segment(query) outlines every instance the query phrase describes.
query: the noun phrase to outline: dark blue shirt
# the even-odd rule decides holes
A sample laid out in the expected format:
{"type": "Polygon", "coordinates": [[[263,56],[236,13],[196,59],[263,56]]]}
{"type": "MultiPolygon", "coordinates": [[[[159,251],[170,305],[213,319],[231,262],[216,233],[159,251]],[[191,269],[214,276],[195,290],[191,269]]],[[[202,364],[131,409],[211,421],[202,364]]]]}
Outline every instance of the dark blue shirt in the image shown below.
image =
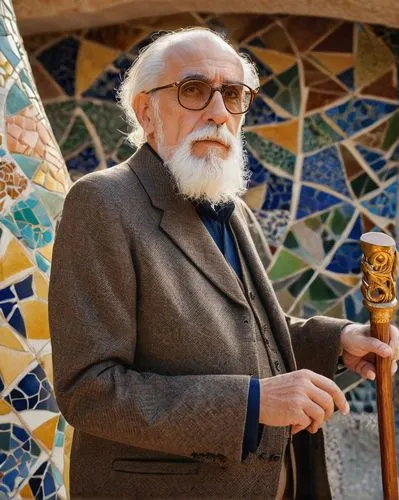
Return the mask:
{"type": "MultiPolygon", "coordinates": [[[[202,221],[228,263],[235,272],[240,280],[242,280],[242,271],[238,253],[232,233],[229,221],[235,207],[233,202],[214,206],[207,202],[195,203],[196,209],[202,221]]],[[[260,430],[259,421],[260,388],[258,379],[253,377],[250,380],[247,411],[244,434],[242,458],[245,459],[249,452],[255,452],[257,448],[261,434],[260,430]]]]}

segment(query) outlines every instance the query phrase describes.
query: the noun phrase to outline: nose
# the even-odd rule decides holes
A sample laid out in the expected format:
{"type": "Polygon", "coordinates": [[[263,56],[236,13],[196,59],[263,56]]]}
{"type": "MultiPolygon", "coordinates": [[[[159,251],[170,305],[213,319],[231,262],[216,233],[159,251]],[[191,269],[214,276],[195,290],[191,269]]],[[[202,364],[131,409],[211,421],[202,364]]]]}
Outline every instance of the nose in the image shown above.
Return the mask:
{"type": "Polygon", "coordinates": [[[229,117],[229,113],[225,107],[222,95],[219,91],[215,91],[210,102],[206,108],[205,107],[204,121],[208,122],[212,122],[217,125],[223,125],[227,121],[229,117]]]}

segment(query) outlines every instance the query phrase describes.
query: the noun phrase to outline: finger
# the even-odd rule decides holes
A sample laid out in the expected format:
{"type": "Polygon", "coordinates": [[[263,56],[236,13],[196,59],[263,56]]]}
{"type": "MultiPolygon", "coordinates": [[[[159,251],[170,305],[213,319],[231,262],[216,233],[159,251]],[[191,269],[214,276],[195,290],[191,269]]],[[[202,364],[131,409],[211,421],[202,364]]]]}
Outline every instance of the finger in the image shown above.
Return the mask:
{"type": "Polygon", "coordinates": [[[305,429],[310,426],[312,422],[308,415],[303,411],[301,411],[301,412],[298,419],[298,423],[292,426],[292,431],[291,431],[293,435],[305,429]]]}
{"type": "Polygon", "coordinates": [[[304,410],[307,416],[311,419],[311,423],[308,427],[309,432],[316,433],[323,424],[325,420],[325,413],[324,409],[309,399],[308,403],[304,406],[304,410]]]}
{"type": "Polygon", "coordinates": [[[341,390],[336,383],[324,376],[317,374],[313,372],[309,372],[311,381],[315,386],[329,393],[339,411],[340,411],[345,415],[349,414],[350,408],[348,403],[344,394],[341,390]]]}
{"type": "Polygon", "coordinates": [[[375,338],[371,337],[362,337],[358,336],[356,340],[359,348],[364,352],[364,355],[370,353],[374,353],[384,358],[393,356],[393,350],[391,346],[375,338]]]}
{"type": "Polygon", "coordinates": [[[320,406],[324,410],[325,414],[325,420],[328,420],[333,415],[334,411],[334,401],[331,395],[327,392],[323,390],[312,384],[311,388],[308,392],[308,395],[313,402],[320,406]]]}
{"type": "Polygon", "coordinates": [[[390,325],[390,340],[389,344],[393,351],[395,358],[397,355],[397,350],[399,346],[399,330],[394,325],[390,325]]]}
{"type": "Polygon", "coordinates": [[[353,370],[357,373],[363,378],[370,380],[375,380],[376,377],[375,366],[371,363],[366,360],[362,359],[361,359],[354,365],[353,370]]]}

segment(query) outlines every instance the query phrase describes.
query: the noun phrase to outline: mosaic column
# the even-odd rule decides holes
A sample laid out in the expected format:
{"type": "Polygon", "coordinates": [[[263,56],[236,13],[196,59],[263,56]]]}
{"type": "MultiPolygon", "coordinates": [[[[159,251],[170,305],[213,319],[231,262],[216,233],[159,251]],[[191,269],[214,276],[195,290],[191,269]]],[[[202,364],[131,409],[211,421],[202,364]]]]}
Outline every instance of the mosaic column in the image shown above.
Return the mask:
{"type": "Polygon", "coordinates": [[[49,274],[56,219],[60,213],[65,195],[70,185],[68,173],[43,109],[17,27],[11,0],[1,0],[0,6],[0,311],[0,498],[66,498],[66,490],[63,484],[65,421],[60,414],[53,394],[51,356],[47,308],[49,274]]]}

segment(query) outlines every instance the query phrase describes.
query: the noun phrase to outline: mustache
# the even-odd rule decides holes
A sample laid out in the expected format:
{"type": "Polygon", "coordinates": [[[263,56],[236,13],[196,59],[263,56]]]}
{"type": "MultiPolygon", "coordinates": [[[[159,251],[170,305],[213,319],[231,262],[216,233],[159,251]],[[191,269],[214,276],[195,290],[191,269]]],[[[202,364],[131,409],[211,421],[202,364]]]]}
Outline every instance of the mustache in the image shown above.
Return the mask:
{"type": "Polygon", "coordinates": [[[236,140],[233,134],[227,130],[227,128],[218,127],[213,125],[207,125],[203,127],[190,133],[186,138],[192,143],[199,142],[205,140],[215,141],[220,143],[229,148],[231,148],[236,140]]]}

